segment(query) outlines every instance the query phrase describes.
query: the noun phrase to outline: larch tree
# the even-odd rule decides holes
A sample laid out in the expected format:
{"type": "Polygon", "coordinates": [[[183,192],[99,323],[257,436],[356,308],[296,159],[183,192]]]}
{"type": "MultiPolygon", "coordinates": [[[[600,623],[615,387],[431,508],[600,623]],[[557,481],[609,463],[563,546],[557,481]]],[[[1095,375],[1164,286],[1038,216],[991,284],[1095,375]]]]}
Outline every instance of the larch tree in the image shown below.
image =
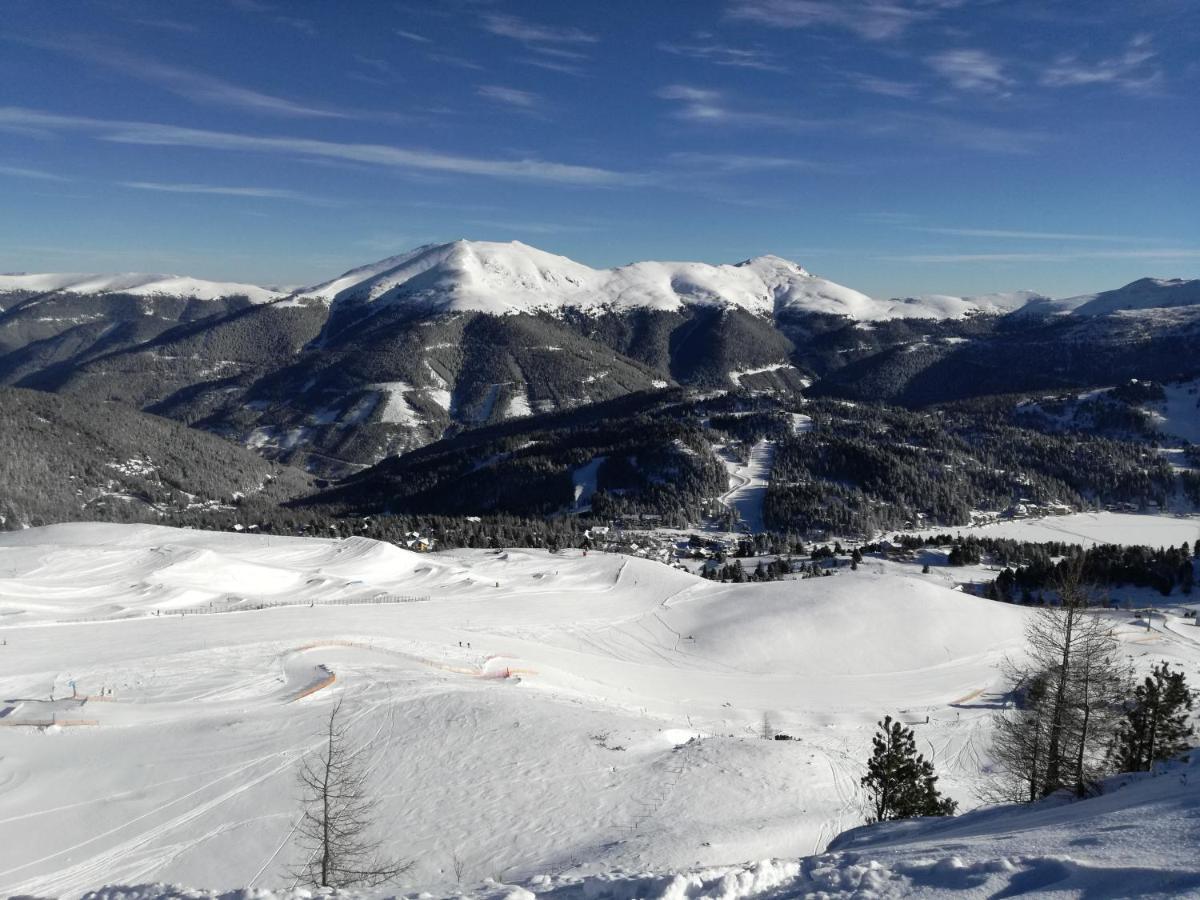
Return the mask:
{"type": "Polygon", "coordinates": [[[377,803],[369,792],[363,748],[352,749],[348,742],[348,726],[341,715],[341,700],[332,709],[323,731],[321,749],[303,757],[299,774],[304,809],[296,830],[304,859],[293,873],[297,881],[319,888],[375,887],[391,882],[410,868],[410,862],[385,856],[381,853],[385,842],[372,836],[377,803]]]}
{"type": "Polygon", "coordinates": [[[1119,662],[1111,621],[1090,604],[1077,570],[1069,570],[1060,577],[1056,586],[1060,605],[1037,610],[1026,625],[1026,661],[1007,666],[1018,700],[1017,709],[997,713],[992,751],[1000,779],[991,792],[997,799],[1033,801],[1065,788],[1083,797],[1109,769],[1108,753],[1128,688],[1128,671],[1119,662]]]}

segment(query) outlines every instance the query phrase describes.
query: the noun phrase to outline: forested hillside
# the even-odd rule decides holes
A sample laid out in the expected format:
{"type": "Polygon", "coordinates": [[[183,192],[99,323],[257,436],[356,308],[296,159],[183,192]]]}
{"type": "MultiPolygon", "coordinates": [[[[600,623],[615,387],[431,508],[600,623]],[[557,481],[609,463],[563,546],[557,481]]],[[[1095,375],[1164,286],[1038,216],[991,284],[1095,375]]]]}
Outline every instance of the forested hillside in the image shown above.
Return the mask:
{"type": "Polygon", "coordinates": [[[186,510],[236,506],[245,497],[273,505],[308,491],[310,478],[298,470],[268,462],[255,454],[212,435],[111,402],[91,402],[20,389],[0,387],[0,528],[11,529],[74,520],[131,521],[159,521],[186,510]]]}

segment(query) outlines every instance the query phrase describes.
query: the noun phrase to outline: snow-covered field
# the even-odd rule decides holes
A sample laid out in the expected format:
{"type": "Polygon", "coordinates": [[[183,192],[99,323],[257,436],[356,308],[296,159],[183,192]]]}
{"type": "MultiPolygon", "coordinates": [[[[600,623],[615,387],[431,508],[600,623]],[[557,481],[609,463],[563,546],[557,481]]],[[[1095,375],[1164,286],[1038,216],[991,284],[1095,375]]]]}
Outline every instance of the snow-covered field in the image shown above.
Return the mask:
{"type": "MultiPolygon", "coordinates": [[[[366,748],[392,849],[415,861],[398,891],[529,897],[511,886],[574,897],[804,896],[873,896],[920,891],[976,897],[1075,876],[1080,865],[1150,866],[1199,872],[1179,840],[1195,838],[1196,782],[1135,788],[1172,840],[1152,853],[1128,831],[1141,817],[1108,796],[1103,829],[1057,827],[1068,810],[1019,810],[1012,842],[1002,846],[994,811],[913,834],[889,831],[815,859],[837,834],[862,822],[858,782],[874,722],[888,712],[914,724],[922,750],[933,754],[947,791],[970,809],[986,757],[988,718],[1005,688],[996,666],[1019,647],[1026,610],[966,596],[935,579],[885,567],[819,579],[746,585],[718,585],[653,562],[596,552],[462,551],[422,555],[362,539],[340,541],[195,532],[148,526],[77,524],[0,535],[0,696],[0,895],[76,895],[112,882],[290,889],[297,815],[296,765],[336,697],[345,700],[355,743],[366,748]],[[784,732],[797,740],[764,740],[762,733],[784,732]]],[[[1200,643],[1183,619],[1169,616],[1153,631],[1120,623],[1130,654],[1147,663],[1166,657],[1198,670],[1200,643]]]]}
{"type": "Polygon", "coordinates": [[[1003,520],[980,526],[938,527],[910,532],[917,535],[974,534],[982,537],[1003,538],[1032,542],[1046,542],[1057,541],[1089,547],[1098,544],[1144,545],[1153,547],[1176,546],[1186,541],[1191,545],[1200,538],[1200,517],[1103,512],[1032,518],[1003,520]]]}

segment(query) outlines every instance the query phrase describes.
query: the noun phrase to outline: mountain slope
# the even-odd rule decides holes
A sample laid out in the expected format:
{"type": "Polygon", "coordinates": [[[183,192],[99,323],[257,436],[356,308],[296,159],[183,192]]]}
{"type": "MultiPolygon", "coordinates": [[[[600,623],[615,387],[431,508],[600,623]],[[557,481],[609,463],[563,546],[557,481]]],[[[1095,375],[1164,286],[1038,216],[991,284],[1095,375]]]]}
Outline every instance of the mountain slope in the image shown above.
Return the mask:
{"type": "Polygon", "coordinates": [[[11,388],[0,389],[0,530],[71,520],[159,521],[164,516],[236,503],[238,495],[257,496],[278,503],[308,491],[310,484],[302,472],[270,463],[247,450],[200,431],[114,403],[85,400],[11,388]]]}

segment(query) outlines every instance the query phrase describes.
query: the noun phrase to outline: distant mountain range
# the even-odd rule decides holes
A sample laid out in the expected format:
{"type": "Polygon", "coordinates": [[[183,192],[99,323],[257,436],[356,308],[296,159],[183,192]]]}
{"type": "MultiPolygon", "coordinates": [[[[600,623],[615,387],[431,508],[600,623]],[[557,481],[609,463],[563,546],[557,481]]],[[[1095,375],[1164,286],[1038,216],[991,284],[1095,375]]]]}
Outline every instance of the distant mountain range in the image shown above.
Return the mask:
{"type": "Polygon", "coordinates": [[[1100,294],[1055,300],[1029,291],[971,297],[940,295],[881,300],[813,275],[795,263],[768,255],[732,265],[679,262],[644,262],[598,270],[520,243],[456,242],[415,248],[307,288],[284,290],[163,275],[0,275],[0,384],[123,403],[222,435],[272,458],[303,464],[316,473],[338,476],[477,426],[580,407],[640,392],[682,388],[698,392],[738,389],[790,396],[799,391],[914,406],[989,394],[1113,383],[1114,379],[1194,377],[1200,370],[1200,281],[1146,279],[1100,294]]]}

